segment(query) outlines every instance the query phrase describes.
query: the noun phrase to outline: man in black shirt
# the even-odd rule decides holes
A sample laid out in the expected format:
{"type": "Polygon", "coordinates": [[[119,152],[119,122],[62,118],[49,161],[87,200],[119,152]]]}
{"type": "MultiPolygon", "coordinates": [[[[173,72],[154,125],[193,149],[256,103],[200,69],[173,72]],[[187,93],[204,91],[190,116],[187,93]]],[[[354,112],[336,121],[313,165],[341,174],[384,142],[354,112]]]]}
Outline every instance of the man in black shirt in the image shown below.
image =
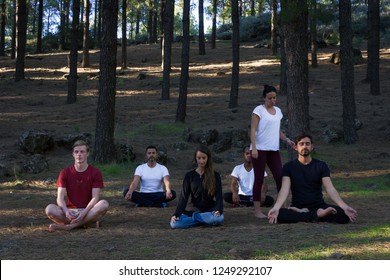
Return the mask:
{"type": "Polygon", "coordinates": [[[356,220],[357,212],[343,201],[331,181],[329,167],[325,162],[312,158],[311,153],[314,147],[312,143],[312,137],[307,134],[302,134],[296,138],[296,147],[298,154],[298,158],[285,164],[282,171],[282,186],[274,206],[268,213],[269,224],[278,223],[313,222],[328,222],[344,224],[356,220]],[[328,195],[336,205],[328,205],[324,200],[322,190],[323,185],[328,195]],[[289,194],[291,188],[292,195],[291,206],[287,208],[281,208],[289,194]]]}

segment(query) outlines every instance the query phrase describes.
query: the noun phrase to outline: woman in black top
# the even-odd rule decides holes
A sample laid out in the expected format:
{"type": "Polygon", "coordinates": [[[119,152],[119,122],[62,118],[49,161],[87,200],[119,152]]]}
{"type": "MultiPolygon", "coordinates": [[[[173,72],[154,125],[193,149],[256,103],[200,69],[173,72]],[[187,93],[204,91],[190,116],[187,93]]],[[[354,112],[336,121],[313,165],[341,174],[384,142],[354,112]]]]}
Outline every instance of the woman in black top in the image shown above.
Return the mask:
{"type": "Polygon", "coordinates": [[[213,169],[210,150],[206,146],[202,145],[195,150],[195,160],[197,164],[197,168],[187,173],[183,181],[183,187],[177,207],[175,212],[171,219],[170,225],[172,229],[179,228],[187,228],[202,224],[213,225],[220,225],[224,219],[223,212],[223,202],[221,178],[220,174],[213,169]],[[194,210],[186,210],[189,197],[194,210]]]}

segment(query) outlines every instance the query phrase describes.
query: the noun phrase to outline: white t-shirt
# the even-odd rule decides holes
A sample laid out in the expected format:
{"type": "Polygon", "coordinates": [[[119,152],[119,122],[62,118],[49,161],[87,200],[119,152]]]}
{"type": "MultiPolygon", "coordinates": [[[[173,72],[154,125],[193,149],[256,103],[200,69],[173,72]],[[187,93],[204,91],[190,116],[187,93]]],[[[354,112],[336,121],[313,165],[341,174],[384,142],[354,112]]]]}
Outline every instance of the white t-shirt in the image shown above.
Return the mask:
{"type": "MultiPolygon", "coordinates": [[[[280,125],[283,115],[280,108],[274,106],[276,111],[275,115],[270,114],[263,105],[259,105],[253,110],[253,114],[255,114],[260,117],[260,120],[256,132],[256,149],[264,151],[278,151],[280,142],[280,125]]],[[[252,151],[252,144],[250,148],[252,151]]]]}
{"type": "Polygon", "coordinates": [[[140,165],[136,168],[134,176],[135,175],[141,176],[140,177],[140,192],[148,193],[155,192],[162,192],[164,191],[163,186],[163,177],[168,176],[169,176],[169,174],[168,169],[164,166],[160,164],[157,163],[155,167],[151,168],[146,163],[141,165],[140,165]]]}
{"type": "MultiPolygon", "coordinates": [[[[252,193],[254,181],[254,173],[253,168],[248,172],[245,167],[244,164],[245,163],[235,166],[231,174],[233,177],[237,178],[239,187],[239,191],[238,194],[241,195],[252,196],[252,193]]],[[[266,171],[265,170],[264,174],[265,178],[267,175],[266,171]]]]}

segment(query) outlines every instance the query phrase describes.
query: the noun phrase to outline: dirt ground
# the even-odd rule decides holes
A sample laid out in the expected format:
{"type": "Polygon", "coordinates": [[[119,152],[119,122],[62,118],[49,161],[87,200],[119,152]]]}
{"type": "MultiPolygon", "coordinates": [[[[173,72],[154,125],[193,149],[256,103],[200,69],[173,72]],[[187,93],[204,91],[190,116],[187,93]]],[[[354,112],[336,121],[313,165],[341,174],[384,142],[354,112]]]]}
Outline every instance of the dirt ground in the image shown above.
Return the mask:
{"type": "MultiPolygon", "coordinates": [[[[372,198],[363,201],[343,193],[343,197],[360,212],[358,223],[345,225],[304,224],[271,226],[254,218],[251,208],[235,208],[225,205],[225,223],[217,228],[197,228],[190,230],[171,230],[168,223],[176,205],[176,200],[164,209],[135,208],[121,198],[120,189],[131,181],[134,169],[105,179],[106,187],[102,196],[110,201],[110,209],[103,221],[102,229],[81,229],[70,232],[47,232],[49,221],[44,215],[45,205],[55,202],[56,189],[54,183],[61,168],[73,163],[70,152],[58,147],[44,154],[49,163],[49,170],[35,175],[20,174],[0,179],[0,259],[203,259],[214,258],[251,259],[259,256],[278,259],[278,254],[301,250],[303,259],[310,244],[323,246],[326,253],[320,258],[328,258],[349,242],[338,235],[344,231],[354,232],[375,225],[374,216],[390,221],[385,202],[376,204],[372,198]],[[10,183],[20,180],[17,188],[10,183]]],[[[99,52],[91,51],[91,68],[79,68],[78,101],[71,105],[66,104],[67,82],[63,75],[67,73],[67,53],[57,53],[30,55],[26,62],[26,80],[14,83],[14,62],[7,57],[0,57],[0,157],[17,156],[22,153],[16,144],[20,135],[30,128],[43,129],[59,135],[75,133],[95,133],[98,80],[92,75],[98,71],[99,52]]],[[[334,178],[384,176],[390,181],[390,122],[389,103],[390,81],[387,74],[390,69],[390,48],[381,49],[381,95],[375,96],[369,95],[369,85],[362,82],[366,73],[366,64],[355,65],[355,90],[358,119],[364,124],[358,132],[359,140],[356,144],[346,146],[343,142],[325,143],[322,134],[328,127],[342,132],[342,100],[340,86],[340,67],[328,61],[335,48],[319,49],[319,68],[310,68],[310,103],[311,127],[318,157],[328,161],[334,178]]],[[[136,162],[142,161],[145,145],[152,144],[167,147],[168,165],[174,190],[180,192],[181,180],[190,168],[195,144],[189,142],[186,150],[177,151],[172,145],[184,141],[181,133],[159,131],[155,125],[162,123],[174,124],[180,75],[180,45],[174,46],[171,98],[166,101],[161,101],[161,51],[157,45],[140,45],[128,47],[128,70],[118,72],[115,141],[132,145],[137,156],[136,162]],[[139,73],[146,73],[146,79],[137,79],[139,73]]],[[[279,72],[278,61],[270,55],[270,49],[254,48],[255,43],[241,45],[239,107],[233,110],[228,109],[231,68],[231,43],[219,43],[215,50],[207,49],[207,55],[197,55],[197,44],[192,44],[188,101],[185,127],[195,130],[216,129],[220,132],[247,127],[253,108],[262,102],[261,93],[263,84],[279,85],[279,72]]],[[[215,166],[223,177],[224,189],[228,190],[228,177],[233,167],[242,161],[240,149],[235,148],[216,155],[223,160],[215,166]]],[[[286,98],[279,95],[277,104],[286,116],[286,98]]],[[[276,196],[274,184],[269,180],[269,194],[276,196]]],[[[356,258],[359,254],[351,256],[343,252],[344,258],[356,258]]],[[[388,246],[388,242],[379,241],[378,246],[388,246]]],[[[287,160],[283,151],[283,161],[287,160]]]]}

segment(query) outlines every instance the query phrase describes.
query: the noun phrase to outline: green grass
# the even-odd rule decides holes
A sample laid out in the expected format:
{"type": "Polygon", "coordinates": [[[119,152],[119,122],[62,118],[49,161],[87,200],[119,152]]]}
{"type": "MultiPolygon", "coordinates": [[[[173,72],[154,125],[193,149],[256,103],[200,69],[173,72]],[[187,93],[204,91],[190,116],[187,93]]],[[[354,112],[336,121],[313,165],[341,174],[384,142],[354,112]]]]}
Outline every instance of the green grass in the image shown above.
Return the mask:
{"type": "Polygon", "coordinates": [[[129,137],[137,137],[152,133],[156,137],[162,137],[169,136],[178,135],[182,134],[185,128],[185,125],[181,123],[174,123],[156,122],[152,122],[136,128],[130,130],[126,133],[128,138],[129,137]]]}
{"type": "Polygon", "coordinates": [[[357,178],[336,178],[332,179],[333,183],[338,191],[341,193],[344,192],[353,192],[353,195],[357,197],[374,198],[380,195],[384,197],[389,197],[390,195],[389,184],[390,186],[390,179],[388,175],[382,176],[369,177],[357,178]]]}

